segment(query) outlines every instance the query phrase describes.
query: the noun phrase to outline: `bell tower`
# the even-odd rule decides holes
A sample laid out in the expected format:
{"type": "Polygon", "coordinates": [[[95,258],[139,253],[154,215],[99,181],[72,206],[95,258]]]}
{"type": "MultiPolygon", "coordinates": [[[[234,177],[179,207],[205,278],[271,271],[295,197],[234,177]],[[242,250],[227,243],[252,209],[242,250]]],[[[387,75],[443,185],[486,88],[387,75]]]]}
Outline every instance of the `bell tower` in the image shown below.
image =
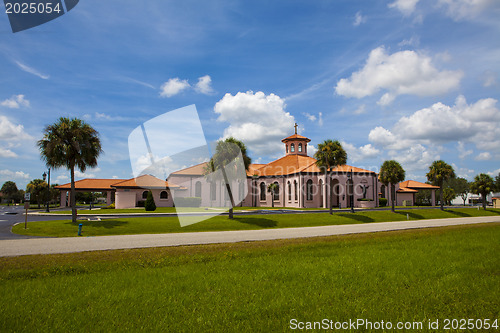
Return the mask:
{"type": "Polygon", "coordinates": [[[281,141],[285,144],[285,155],[300,155],[307,156],[307,143],[311,141],[310,139],[303,136],[297,134],[297,128],[298,126],[296,122],[294,126],[295,133],[281,141]]]}

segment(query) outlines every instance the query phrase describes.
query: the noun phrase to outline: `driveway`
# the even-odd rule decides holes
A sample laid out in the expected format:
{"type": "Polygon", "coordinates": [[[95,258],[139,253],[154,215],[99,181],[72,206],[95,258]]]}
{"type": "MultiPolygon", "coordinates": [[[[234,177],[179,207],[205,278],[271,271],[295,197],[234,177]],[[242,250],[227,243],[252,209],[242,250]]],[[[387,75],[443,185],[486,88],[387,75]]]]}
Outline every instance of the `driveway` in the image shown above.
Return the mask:
{"type": "Polygon", "coordinates": [[[42,238],[0,240],[0,257],[39,254],[67,253],[102,250],[141,248],[220,243],[227,243],[297,238],[326,236],[387,231],[437,227],[456,225],[500,222],[500,216],[482,217],[458,218],[375,223],[296,228],[288,228],[210,232],[132,235],[88,237],[42,238]]]}

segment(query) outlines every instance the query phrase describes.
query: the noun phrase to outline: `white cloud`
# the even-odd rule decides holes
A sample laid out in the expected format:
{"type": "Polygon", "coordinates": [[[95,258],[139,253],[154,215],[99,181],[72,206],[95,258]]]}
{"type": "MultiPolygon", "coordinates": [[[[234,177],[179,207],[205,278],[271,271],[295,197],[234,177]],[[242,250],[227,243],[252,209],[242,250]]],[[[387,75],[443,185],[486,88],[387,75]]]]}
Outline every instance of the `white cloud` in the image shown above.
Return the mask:
{"type": "Polygon", "coordinates": [[[308,113],[303,113],[303,114],[308,120],[313,122],[316,121],[317,117],[316,119],[316,116],[308,113]]]}
{"type": "Polygon", "coordinates": [[[467,19],[472,19],[478,16],[482,12],[488,8],[498,4],[498,1],[494,0],[438,0],[438,4],[445,7],[447,15],[456,21],[467,19]]]}
{"type": "Polygon", "coordinates": [[[381,151],[370,144],[367,144],[358,148],[354,145],[343,141],[341,143],[343,147],[346,151],[348,156],[348,161],[356,162],[376,157],[380,155],[381,151]]]}
{"type": "Polygon", "coordinates": [[[497,84],[497,73],[492,71],[485,71],[482,76],[483,84],[484,87],[489,87],[493,86],[497,84]]]}
{"type": "Polygon", "coordinates": [[[212,81],[210,75],[206,75],[199,78],[197,83],[195,87],[195,90],[200,93],[207,95],[213,94],[214,92],[213,87],[212,89],[211,83],[212,81]]]}
{"type": "Polygon", "coordinates": [[[7,117],[0,115],[0,140],[10,141],[14,141],[34,139],[30,135],[25,132],[23,125],[16,125],[11,122],[7,117]]]}
{"type": "Polygon", "coordinates": [[[262,92],[255,92],[249,91],[245,93],[239,92],[234,96],[228,93],[219,101],[215,105],[214,110],[219,116],[217,120],[230,123],[228,127],[224,130],[224,138],[231,136],[243,141],[256,155],[276,154],[283,151],[283,145],[280,140],[292,134],[295,121],[294,117],[285,111],[286,106],[284,100],[280,97],[274,94],[267,95],[262,92]]]}
{"type": "Polygon", "coordinates": [[[472,154],[473,154],[473,150],[466,150],[465,146],[463,142],[458,142],[457,151],[458,149],[459,154],[460,155],[458,155],[461,160],[465,159],[468,156],[472,154]]]}
{"type": "Polygon", "coordinates": [[[412,14],[415,10],[416,6],[419,1],[420,0],[397,0],[392,3],[388,4],[389,9],[390,8],[395,8],[400,11],[403,15],[408,16],[412,14]]]}
{"type": "Polygon", "coordinates": [[[318,124],[320,127],[323,126],[323,116],[322,112],[319,112],[318,117],[318,124]]]}
{"type": "Polygon", "coordinates": [[[421,96],[427,96],[440,95],[458,87],[463,74],[461,71],[454,71],[444,70],[440,71],[432,65],[432,60],[429,56],[412,51],[401,51],[388,55],[384,47],[379,47],[371,51],[364,67],[360,70],[352,74],[350,78],[344,78],[338,81],[335,90],[337,94],[349,97],[361,98],[375,94],[382,90],[387,90],[378,103],[386,105],[399,95],[404,94],[409,94],[421,96]]]}
{"type": "Polygon", "coordinates": [[[2,170],[0,170],[0,175],[4,177],[1,178],[18,179],[29,179],[30,177],[30,175],[21,171],[13,171],[6,169],[2,170]]]}
{"type": "Polygon", "coordinates": [[[308,143],[310,144],[307,144],[307,150],[308,156],[314,157],[314,155],[317,151],[318,150],[317,147],[312,144],[308,143]]]}
{"type": "Polygon", "coordinates": [[[161,97],[166,97],[168,98],[178,94],[187,89],[191,87],[187,80],[181,80],[178,78],[172,78],[162,84],[160,94],[161,97]]]}
{"type": "Polygon", "coordinates": [[[22,63],[18,61],[15,61],[15,62],[20,69],[26,72],[34,75],[42,79],[48,80],[50,77],[51,76],[43,74],[37,70],[22,63]]]}
{"type": "Polygon", "coordinates": [[[481,152],[481,153],[477,155],[474,159],[477,161],[482,161],[491,160],[492,158],[491,153],[487,152],[481,152]]]}
{"type": "Polygon", "coordinates": [[[421,109],[408,117],[402,117],[394,126],[396,134],[407,139],[417,139],[426,142],[436,142],[441,143],[457,141],[466,141],[474,143],[478,149],[485,150],[492,150],[500,152],[500,111],[496,106],[497,100],[490,98],[482,99],[473,104],[467,104],[464,96],[460,95],[456,100],[455,106],[451,107],[441,103],[437,103],[428,108],[421,109]]]}
{"type": "Polygon", "coordinates": [[[19,95],[13,95],[12,97],[1,102],[0,105],[10,108],[17,109],[21,107],[28,107],[30,106],[30,102],[24,98],[25,96],[21,94],[19,95]]]}
{"type": "Polygon", "coordinates": [[[17,154],[8,149],[3,149],[5,148],[0,147],[0,157],[5,158],[17,158],[18,156],[17,154]]]}
{"type": "Polygon", "coordinates": [[[82,178],[96,178],[96,175],[93,173],[91,172],[99,172],[102,170],[99,168],[95,168],[93,169],[92,169],[83,173],[81,171],[77,170],[75,170],[75,177],[82,178]]]}
{"type": "Polygon", "coordinates": [[[367,17],[362,15],[361,12],[357,12],[355,15],[353,23],[354,26],[358,26],[367,21],[367,17]]]}
{"type": "Polygon", "coordinates": [[[416,47],[420,45],[420,38],[417,36],[413,36],[409,39],[405,39],[399,43],[398,42],[398,46],[412,46],[416,47]]]}
{"type": "Polygon", "coordinates": [[[474,152],[470,149],[466,149],[466,143],[474,144],[477,149],[485,151],[476,156],[476,160],[487,160],[492,159],[493,153],[500,154],[500,111],[496,106],[497,101],[491,98],[482,99],[472,104],[468,104],[463,96],[459,96],[454,106],[450,107],[441,103],[437,103],[428,108],[419,110],[409,116],[400,118],[394,125],[392,131],[380,126],[373,128],[370,132],[368,138],[375,146],[389,150],[389,156],[403,163],[406,169],[413,170],[425,169],[432,161],[439,159],[439,155],[443,148],[440,144],[458,142],[457,151],[459,159],[464,159],[474,152]]]}

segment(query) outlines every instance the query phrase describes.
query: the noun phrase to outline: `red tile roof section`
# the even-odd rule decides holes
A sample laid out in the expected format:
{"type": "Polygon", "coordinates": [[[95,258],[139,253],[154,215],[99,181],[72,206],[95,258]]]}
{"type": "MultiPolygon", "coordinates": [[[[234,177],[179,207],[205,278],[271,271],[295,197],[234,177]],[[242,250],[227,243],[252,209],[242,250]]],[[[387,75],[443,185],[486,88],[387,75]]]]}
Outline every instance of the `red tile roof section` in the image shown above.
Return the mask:
{"type": "Polygon", "coordinates": [[[134,178],[113,184],[112,187],[117,188],[153,188],[160,189],[169,187],[170,188],[179,188],[179,186],[160,179],[150,175],[143,175],[136,178],[134,178]]]}
{"type": "Polygon", "coordinates": [[[399,183],[399,187],[402,188],[421,189],[439,189],[439,187],[424,183],[412,180],[409,180],[399,183]]]}
{"type": "Polygon", "coordinates": [[[282,143],[283,141],[284,143],[292,140],[300,140],[308,142],[312,141],[308,138],[297,134],[294,134],[284,139],[282,139],[282,143]]]}
{"type": "MultiPolygon", "coordinates": [[[[81,190],[112,190],[111,185],[116,184],[114,183],[125,181],[124,179],[84,179],[75,181],[75,188],[81,190]]],[[[71,189],[71,182],[66,184],[61,185],[54,187],[57,189],[67,189],[67,190],[71,189]]]]}

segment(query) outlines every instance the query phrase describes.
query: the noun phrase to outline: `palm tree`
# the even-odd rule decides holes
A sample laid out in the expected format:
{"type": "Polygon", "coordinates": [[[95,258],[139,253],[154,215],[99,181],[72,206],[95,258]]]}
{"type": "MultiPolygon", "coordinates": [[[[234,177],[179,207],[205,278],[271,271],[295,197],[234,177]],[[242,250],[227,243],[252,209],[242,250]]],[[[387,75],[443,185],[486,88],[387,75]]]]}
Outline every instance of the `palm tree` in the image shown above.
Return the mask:
{"type": "Polygon", "coordinates": [[[433,162],[429,168],[429,172],[426,174],[428,181],[430,181],[432,185],[439,186],[440,188],[440,209],[444,211],[443,187],[443,183],[449,179],[455,178],[454,168],[442,160],[438,160],[433,162]]]}
{"type": "Polygon", "coordinates": [[[72,210],[72,221],[76,224],[75,176],[75,168],[78,168],[81,172],[85,171],[87,167],[93,167],[97,166],[97,159],[102,152],[101,143],[99,137],[99,133],[88,124],[82,120],[76,118],[70,119],[62,116],[56,123],[49,125],[45,128],[43,138],[37,142],[42,158],[48,167],[57,168],[64,167],[70,170],[71,178],[71,191],[70,198],[72,210]]]}
{"type": "Polygon", "coordinates": [[[338,140],[333,141],[329,139],[318,144],[318,149],[314,156],[316,160],[316,165],[320,168],[322,172],[327,172],[328,177],[330,180],[329,189],[329,212],[331,216],[333,212],[332,204],[333,206],[333,198],[332,175],[332,169],[338,166],[346,164],[347,160],[347,154],[338,140]]]}
{"type": "Polygon", "coordinates": [[[387,160],[383,162],[383,163],[380,169],[379,180],[387,187],[390,183],[391,193],[391,198],[392,204],[391,211],[395,213],[395,184],[400,182],[405,179],[405,171],[402,167],[397,161],[393,160],[387,160]]]}
{"type": "Polygon", "coordinates": [[[26,191],[27,192],[31,194],[31,201],[36,201],[38,206],[38,209],[40,209],[40,204],[43,198],[43,195],[47,188],[47,184],[44,180],[40,179],[34,179],[27,184],[26,191]]]}
{"type": "Polygon", "coordinates": [[[486,203],[487,199],[486,196],[495,189],[495,186],[493,178],[487,174],[482,173],[476,176],[475,176],[474,180],[471,184],[470,187],[472,192],[477,194],[481,194],[482,200],[483,209],[486,210],[486,203]]]}
{"type": "Polygon", "coordinates": [[[272,206],[274,209],[274,196],[279,190],[279,185],[276,183],[272,183],[268,185],[267,189],[270,194],[271,192],[271,198],[272,206]]]}
{"type": "Polygon", "coordinates": [[[251,163],[251,159],[247,154],[247,149],[244,143],[232,137],[226,138],[228,139],[218,141],[215,151],[215,153],[205,169],[205,176],[217,170],[221,170],[221,171],[228,195],[231,202],[231,206],[229,210],[229,219],[233,219],[233,208],[235,205],[234,197],[230,185],[230,179],[237,179],[237,174],[246,173],[251,163]],[[234,163],[236,169],[232,170],[226,168],[227,165],[238,160],[241,152],[242,163],[234,163]],[[237,169],[243,165],[244,170],[239,170],[237,169]],[[228,178],[228,172],[230,173],[228,178]]]}

